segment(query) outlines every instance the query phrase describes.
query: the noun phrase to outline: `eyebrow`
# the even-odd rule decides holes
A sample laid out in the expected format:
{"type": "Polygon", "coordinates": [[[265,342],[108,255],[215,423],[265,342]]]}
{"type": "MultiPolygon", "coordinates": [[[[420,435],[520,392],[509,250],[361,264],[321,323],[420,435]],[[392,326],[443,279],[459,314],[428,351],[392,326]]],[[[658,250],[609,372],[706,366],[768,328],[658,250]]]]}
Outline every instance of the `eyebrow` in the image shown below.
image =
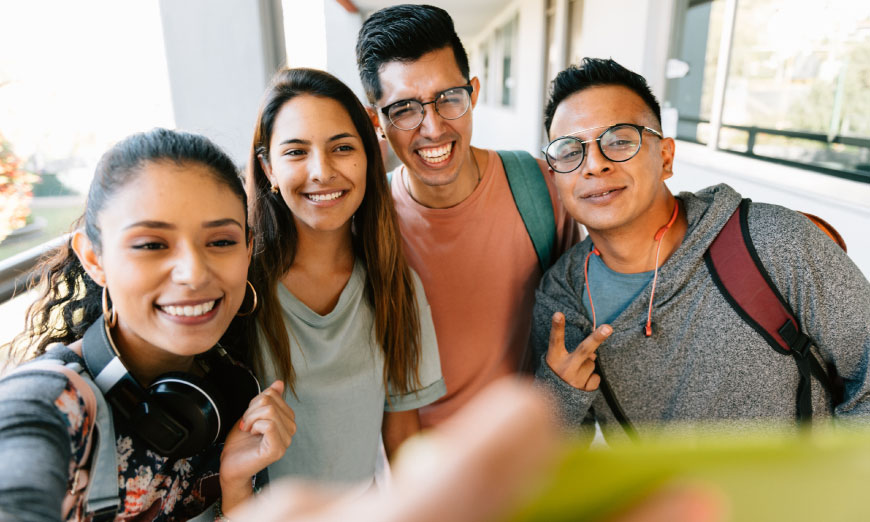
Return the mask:
{"type": "MultiPolygon", "coordinates": [[[[293,144],[299,144],[310,145],[312,141],[296,138],[281,141],[278,145],[293,144]]],[[[346,138],[359,138],[355,134],[344,132],[345,133],[340,133],[333,136],[328,139],[327,142],[330,142],[346,138]]]]}
{"type": "MultiPolygon", "coordinates": [[[[138,227],[169,230],[173,230],[177,228],[175,225],[167,222],[152,220],[142,220],[126,226],[125,229],[129,229],[138,227]]],[[[244,228],[240,222],[232,218],[224,218],[222,219],[207,221],[202,223],[203,228],[217,228],[229,225],[234,225],[244,230],[244,228]]]]}

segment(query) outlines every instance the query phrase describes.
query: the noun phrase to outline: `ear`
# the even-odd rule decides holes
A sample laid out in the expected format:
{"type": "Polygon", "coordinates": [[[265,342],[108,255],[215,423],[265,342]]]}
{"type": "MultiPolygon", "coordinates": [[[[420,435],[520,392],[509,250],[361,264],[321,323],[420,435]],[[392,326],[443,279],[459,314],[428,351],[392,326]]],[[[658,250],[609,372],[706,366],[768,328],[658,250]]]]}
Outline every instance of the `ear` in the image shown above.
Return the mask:
{"type": "Polygon", "coordinates": [[[366,111],[373,126],[375,130],[379,140],[385,140],[385,130],[380,124],[380,119],[378,109],[375,107],[367,106],[366,111]]]}
{"type": "Polygon", "coordinates": [[[661,141],[662,176],[662,181],[663,181],[673,176],[673,165],[675,149],[675,141],[671,138],[663,138],[661,141]]]}
{"type": "Polygon", "coordinates": [[[74,231],[71,242],[74,252],[85,270],[92,279],[100,286],[106,286],[106,281],[105,274],[103,271],[99,254],[93,244],[82,229],[74,231]]]}
{"type": "Polygon", "coordinates": [[[473,87],[473,91],[471,97],[472,110],[476,107],[476,106],[480,91],[480,83],[478,77],[474,76],[476,77],[472,77],[469,83],[473,87]]]}
{"type": "Polygon", "coordinates": [[[270,164],[267,158],[264,154],[258,154],[257,157],[261,167],[270,183],[270,184],[275,185],[277,184],[272,175],[272,172],[270,164]]]}

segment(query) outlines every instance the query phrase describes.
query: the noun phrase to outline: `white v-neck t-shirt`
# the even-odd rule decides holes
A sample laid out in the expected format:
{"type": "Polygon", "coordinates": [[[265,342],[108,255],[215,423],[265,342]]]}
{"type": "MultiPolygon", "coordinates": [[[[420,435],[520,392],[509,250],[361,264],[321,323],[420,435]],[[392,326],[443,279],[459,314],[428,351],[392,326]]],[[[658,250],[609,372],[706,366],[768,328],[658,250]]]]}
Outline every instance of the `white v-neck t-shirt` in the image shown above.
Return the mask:
{"type": "MultiPolygon", "coordinates": [[[[362,262],[357,258],[350,278],[333,310],[325,315],[319,315],[300,301],[283,285],[279,283],[277,293],[291,345],[291,359],[296,375],[295,385],[296,397],[287,389],[283,397],[294,411],[297,431],[285,455],[269,467],[270,479],[291,475],[333,482],[370,482],[375,474],[381,447],[380,439],[383,412],[415,409],[433,402],[446,393],[430,309],[419,277],[413,272],[421,329],[420,389],[405,395],[391,394],[387,404],[383,378],[384,359],[382,349],[375,341],[373,311],[364,294],[366,271],[362,262]]],[[[269,351],[262,345],[265,355],[265,384],[273,382],[276,378],[269,351]]]]}

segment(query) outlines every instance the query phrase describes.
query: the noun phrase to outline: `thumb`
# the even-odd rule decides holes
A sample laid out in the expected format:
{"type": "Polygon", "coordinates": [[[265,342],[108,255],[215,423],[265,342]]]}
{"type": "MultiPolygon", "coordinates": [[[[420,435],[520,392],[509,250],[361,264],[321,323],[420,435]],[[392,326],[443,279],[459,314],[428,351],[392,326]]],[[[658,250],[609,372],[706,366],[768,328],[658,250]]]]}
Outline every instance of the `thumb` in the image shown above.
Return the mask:
{"type": "Polygon", "coordinates": [[[283,395],[285,385],[284,381],[279,379],[280,380],[276,380],[266,389],[270,389],[274,391],[280,395],[283,395]]]}

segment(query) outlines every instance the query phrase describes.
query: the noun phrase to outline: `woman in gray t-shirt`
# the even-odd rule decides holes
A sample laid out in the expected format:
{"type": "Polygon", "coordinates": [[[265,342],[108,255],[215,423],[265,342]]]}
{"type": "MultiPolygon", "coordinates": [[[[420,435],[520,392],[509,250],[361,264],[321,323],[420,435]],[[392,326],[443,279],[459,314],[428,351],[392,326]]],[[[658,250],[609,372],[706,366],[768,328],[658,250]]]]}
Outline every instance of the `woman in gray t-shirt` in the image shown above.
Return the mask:
{"type": "Polygon", "coordinates": [[[261,376],[281,379],[289,385],[284,396],[294,411],[298,432],[284,457],[269,468],[271,477],[297,475],[333,481],[371,483],[382,460],[379,456],[381,435],[387,455],[420,427],[417,409],[445,394],[431,314],[419,279],[407,265],[401,246],[400,234],[377,139],[366,112],[351,90],[330,74],[312,69],[288,69],[278,73],[267,91],[259,113],[246,182],[256,236],[254,262],[261,273],[257,284],[264,305],[259,320],[262,341],[258,366],[261,376]]]}

